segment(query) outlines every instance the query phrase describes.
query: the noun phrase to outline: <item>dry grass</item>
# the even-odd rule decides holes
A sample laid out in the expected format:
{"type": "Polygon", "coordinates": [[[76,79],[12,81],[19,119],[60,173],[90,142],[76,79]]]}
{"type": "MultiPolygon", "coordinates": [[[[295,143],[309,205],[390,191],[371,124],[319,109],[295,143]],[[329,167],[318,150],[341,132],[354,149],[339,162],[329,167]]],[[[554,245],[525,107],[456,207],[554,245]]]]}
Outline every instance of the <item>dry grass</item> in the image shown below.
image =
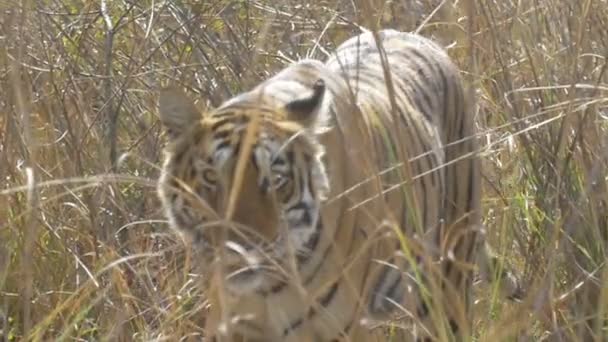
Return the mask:
{"type": "Polygon", "coordinates": [[[215,105],[280,69],[289,61],[308,56],[323,58],[326,51],[357,31],[358,24],[367,28],[390,27],[430,35],[445,44],[479,94],[478,122],[485,137],[485,221],[497,252],[522,272],[529,291],[524,303],[509,304],[493,295],[492,289],[479,289],[476,330],[479,341],[515,340],[596,341],[608,340],[608,273],[605,266],[608,254],[608,224],[606,176],[608,153],[608,70],[608,1],[600,0],[373,1],[314,1],[305,6],[299,1],[105,1],[49,0],[45,1],[0,2],[0,274],[0,336],[7,340],[169,340],[201,334],[206,302],[197,285],[200,276],[190,272],[190,259],[183,244],[167,227],[154,192],[162,141],[156,110],[157,89],[168,82],[180,83],[201,97],[201,107],[215,105]]]}

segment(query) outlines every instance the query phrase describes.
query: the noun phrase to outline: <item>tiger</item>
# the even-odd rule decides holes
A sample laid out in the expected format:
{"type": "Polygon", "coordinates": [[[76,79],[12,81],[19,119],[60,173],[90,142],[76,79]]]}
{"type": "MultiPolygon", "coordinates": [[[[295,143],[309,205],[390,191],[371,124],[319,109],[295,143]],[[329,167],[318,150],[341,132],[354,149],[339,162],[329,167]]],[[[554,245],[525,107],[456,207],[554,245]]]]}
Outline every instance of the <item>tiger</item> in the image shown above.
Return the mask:
{"type": "Polygon", "coordinates": [[[159,94],[159,116],[167,136],[162,170],[158,183],[158,194],[170,226],[182,235],[193,248],[193,259],[205,276],[209,311],[205,315],[205,341],[388,341],[391,336],[397,341],[467,340],[471,335],[471,283],[480,244],[481,218],[481,165],[471,97],[455,64],[440,45],[422,35],[387,29],[363,32],[344,41],[325,62],[308,58],[294,62],[263,82],[214,108],[201,111],[179,87],[165,87],[159,94]],[[394,329],[380,323],[408,321],[414,328],[394,329]]]}

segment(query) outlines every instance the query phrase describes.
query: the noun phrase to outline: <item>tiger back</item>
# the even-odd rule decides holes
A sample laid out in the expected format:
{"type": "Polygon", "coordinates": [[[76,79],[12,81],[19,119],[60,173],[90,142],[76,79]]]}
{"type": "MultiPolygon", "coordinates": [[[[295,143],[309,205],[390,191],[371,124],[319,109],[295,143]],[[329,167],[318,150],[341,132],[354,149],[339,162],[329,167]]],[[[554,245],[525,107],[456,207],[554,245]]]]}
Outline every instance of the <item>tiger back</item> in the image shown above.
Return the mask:
{"type": "Polygon", "coordinates": [[[196,260],[208,280],[207,295],[212,306],[206,318],[206,332],[210,340],[233,341],[388,341],[385,330],[372,328],[372,323],[409,315],[416,328],[397,337],[399,341],[415,337],[422,339],[463,339],[470,335],[469,294],[479,220],[480,172],[473,119],[457,69],[443,50],[429,40],[412,34],[386,30],[375,33],[367,32],[345,41],[328,61],[303,60],[288,67],[255,88],[228,101],[212,111],[201,114],[184,94],[171,88],[160,93],[160,116],[169,136],[158,192],[171,226],[190,241],[198,254],[196,260]]]}

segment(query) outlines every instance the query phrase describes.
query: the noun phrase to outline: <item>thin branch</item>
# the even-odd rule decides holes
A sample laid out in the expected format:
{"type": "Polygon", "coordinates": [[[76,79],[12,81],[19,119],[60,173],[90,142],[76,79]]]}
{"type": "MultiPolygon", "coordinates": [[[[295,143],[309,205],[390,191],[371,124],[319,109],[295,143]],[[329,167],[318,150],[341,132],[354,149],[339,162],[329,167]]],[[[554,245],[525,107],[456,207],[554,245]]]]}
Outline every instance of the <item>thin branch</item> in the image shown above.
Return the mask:
{"type": "Polygon", "coordinates": [[[111,168],[114,168],[116,157],[116,130],[118,115],[114,108],[112,97],[112,71],[113,45],[115,32],[113,23],[108,11],[107,0],[101,0],[101,13],[106,27],[104,51],[104,73],[105,77],[103,80],[103,92],[105,115],[104,126],[104,132],[107,145],[110,149],[109,156],[111,168]]]}

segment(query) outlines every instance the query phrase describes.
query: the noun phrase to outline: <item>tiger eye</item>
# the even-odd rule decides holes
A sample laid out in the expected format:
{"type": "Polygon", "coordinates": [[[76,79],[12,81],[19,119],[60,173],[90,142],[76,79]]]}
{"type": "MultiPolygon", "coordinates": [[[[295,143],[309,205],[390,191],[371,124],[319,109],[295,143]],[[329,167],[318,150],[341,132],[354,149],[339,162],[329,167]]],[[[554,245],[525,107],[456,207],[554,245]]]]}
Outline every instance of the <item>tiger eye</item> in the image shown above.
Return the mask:
{"type": "Polygon", "coordinates": [[[216,184],[218,180],[218,176],[215,170],[211,169],[212,168],[208,168],[204,170],[203,169],[202,176],[204,181],[210,185],[214,185],[216,184]]]}
{"type": "Polygon", "coordinates": [[[286,175],[279,173],[274,173],[272,176],[272,185],[275,189],[279,189],[283,187],[288,183],[289,179],[290,178],[286,175]]]}

